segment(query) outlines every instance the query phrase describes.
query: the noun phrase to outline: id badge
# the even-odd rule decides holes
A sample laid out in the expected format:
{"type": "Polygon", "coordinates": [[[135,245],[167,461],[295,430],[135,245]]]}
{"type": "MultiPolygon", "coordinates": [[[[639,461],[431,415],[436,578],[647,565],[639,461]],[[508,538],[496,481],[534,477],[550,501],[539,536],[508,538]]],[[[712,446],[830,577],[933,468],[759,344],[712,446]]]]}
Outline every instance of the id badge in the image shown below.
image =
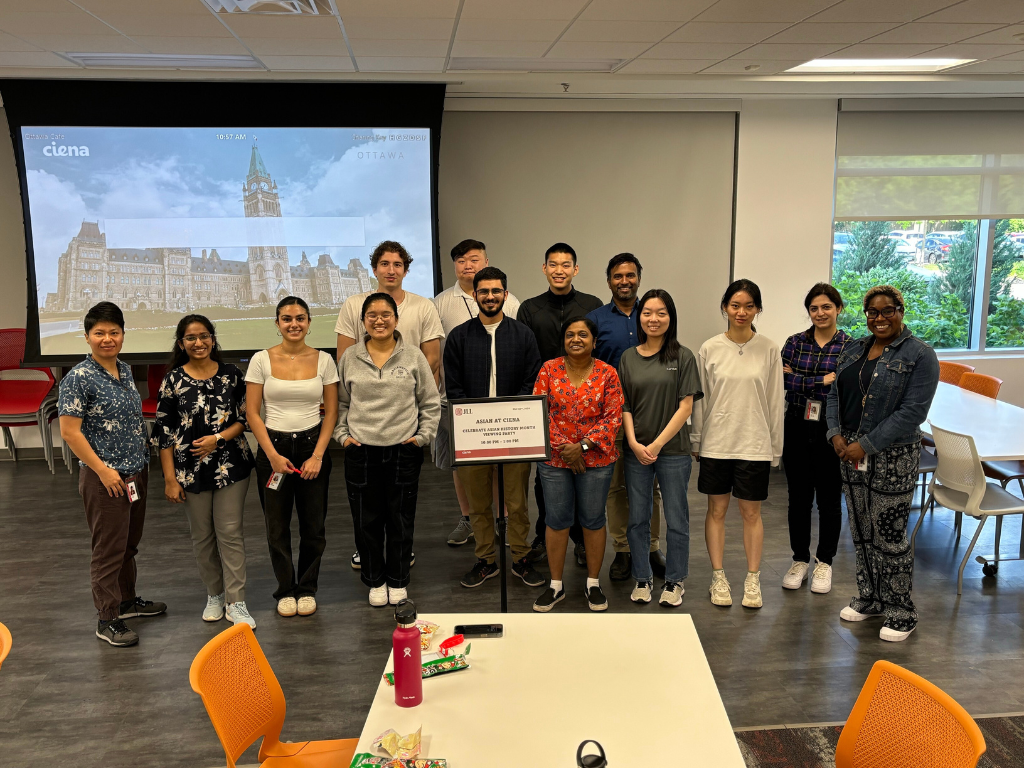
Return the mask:
{"type": "Polygon", "coordinates": [[[822,402],[816,400],[808,399],[805,408],[804,419],[810,421],[820,421],[822,410],[822,402]]]}
{"type": "Polygon", "coordinates": [[[284,478],[284,473],[276,472],[270,477],[267,483],[267,488],[273,490],[278,490],[284,478]]]}
{"type": "Polygon", "coordinates": [[[866,454],[855,464],[855,468],[857,471],[866,472],[868,471],[868,458],[866,454]]]}
{"type": "Polygon", "coordinates": [[[129,501],[133,503],[138,501],[140,497],[137,489],[136,482],[133,480],[126,482],[127,496],[129,501]]]}

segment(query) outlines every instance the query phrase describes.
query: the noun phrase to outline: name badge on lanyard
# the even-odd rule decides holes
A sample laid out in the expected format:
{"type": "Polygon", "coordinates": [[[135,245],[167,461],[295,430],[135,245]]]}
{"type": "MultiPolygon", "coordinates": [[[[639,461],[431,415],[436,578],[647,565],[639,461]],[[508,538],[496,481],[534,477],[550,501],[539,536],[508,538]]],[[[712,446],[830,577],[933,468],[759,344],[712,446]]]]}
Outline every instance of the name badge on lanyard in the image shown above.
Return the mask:
{"type": "Polygon", "coordinates": [[[808,398],[805,408],[804,419],[808,421],[820,421],[822,412],[822,402],[808,398]]]}
{"type": "Polygon", "coordinates": [[[126,484],[126,488],[128,500],[133,503],[138,501],[140,497],[137,488],[135,480],[129,480],[126,484]]]}

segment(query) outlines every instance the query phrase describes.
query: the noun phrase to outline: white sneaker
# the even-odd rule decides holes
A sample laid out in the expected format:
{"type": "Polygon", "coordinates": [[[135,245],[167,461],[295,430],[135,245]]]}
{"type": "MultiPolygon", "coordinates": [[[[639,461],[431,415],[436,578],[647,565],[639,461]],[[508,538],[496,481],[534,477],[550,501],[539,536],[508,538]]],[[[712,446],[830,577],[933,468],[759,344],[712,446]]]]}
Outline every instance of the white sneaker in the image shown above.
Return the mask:
{"type": "Polygon", "coordinates": [[[388,587],[388,602],[392,605],[396,605],[403,600],[408,599],[408,595],[407,588],[392,588],[388,587]]]}
{"type": "Polygon", "coordinates": [[[831,591],[832,585],[832,567],[828,564],[821,562],[816,559],[816,563],[813,572],[811,580],[811,591],[820,594],[825,594],[831,591]]]}
{"type": "Polygon", "coordinates": [[[792,565],[783,578],[782,583],[783,588],[792,590],[799,589],[802,585],[803,581],[807,579],[807,575],[809,567],[808,563],[800,561],[793,561],[792,565]]]}
{"type": "Polygon", "coordinates": [[[284,617],[291,617],[296,615],[297,611],[297,600],[293,597],[286,597],[278,601],[277,612],[284,617]]]}
{"type": "Polygon", "coordinates": [[[900,642],[908,638],[912,632],[917,628],[915,627],[907,631],[900,631],[884,626],[880,630],[879,636],[881,640],[892,642],[900,642]]]}
{"type": "Polygon", "coordinates": [[[253,617],[248,613],[246,605],[244,601],[238,601],[227,605],[226,610],[226,617],[232,624],[241,623],[248,624],[252,629],[256,629],[256,623],[253,617]]]}
{"type": "Polygon", "coordinates": [[[666,582],[659,600],[659,605],[670,607],[678,607],[682,602],[682,598],[685,592],[684,586],[682,582],[666,582]]]}
{"type": "Polygon", "coordinates": [[[731,586],[725,576],[724,570],[720,571],[713,571],[713,580],[709,589],[711,596],[711,601],[714,605],[725,606],[732,606],[731,586]]]}
{"type": "Polygon", "coordinates": [[[742,606],[750,608],[758,608],[762,607],[762,598],[759,580],[760,572],[752,573],[748,573],[745,578],[744,585],[744,596],[742,600],[742,606]]]}
{"type": "Polygon", "coordinates": [[[304,616],[312,615],[317,609],[317,605],[314,597],[310,595],[306,595],[299,598],[297,602],[297,611],[299,615],[304,616]]]}
{"type": "Polygon", "coordinates": [[[842,609],[840,613],[840,618],[845,621],[852,622],[857,622],[873,618],[883,617],[883,614],[879,613],[862,613],[857,611],[848,605],[842,609]]]}
{"type": "Polygon", "coordinates": [[[386,585],[381,585],[383,586],[369,589],[369,602],[371,606],[378,607],[384,606],[388,604],[388,589],[386,585]]]}
{"type": "Polygon", "coordinates": [[[219,595],[213,596],[208,596],[208,601],[205,609],[202,615],[202,619],[207,622],[218,621],[224,617],[225,596],[223,592],[219,595]]]}
{"type": "Polygon", "coordinates": [[[630,600],[635,603],[642,604],[646,604],[652,602],[652,584],[649,582],[637,582],[630,596],[630,600]]]}

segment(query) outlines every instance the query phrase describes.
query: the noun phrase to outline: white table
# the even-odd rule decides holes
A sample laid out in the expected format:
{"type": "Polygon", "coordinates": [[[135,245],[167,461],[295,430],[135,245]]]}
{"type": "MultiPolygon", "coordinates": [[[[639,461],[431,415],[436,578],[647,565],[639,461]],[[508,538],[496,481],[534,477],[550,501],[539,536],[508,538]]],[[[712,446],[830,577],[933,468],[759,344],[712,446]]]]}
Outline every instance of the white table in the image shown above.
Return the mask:
{"type": "MultiPolygon", "coordinates": [[[[357,753],[372,752],[372,740],[390,727],[404,736],[423,725],[423,756],[447,758],[449,768],[573,768],[578,745],[589,738],[601,742],[612,768],[682,765],[744,768],[744,761],[690,616],[682,613],[621,614],[557,613],[545,614],[437,614],[420,616],[441,626],[430,649],[451,635],[455,624],[504,624],[503,639],[471,639],[470,669],[423,681],[424,703],[408,710],[394,704],[394,690],[381,681],[360,737],[357,753]]],[[[390,657],[385,671],[394,669],[390,657]]]]}
{"type": "MultiPolygon", "coordinates": [[[[936,426],[946,430],[973,436],[980,459],[984,461],[1000,461],[1024,459],[1024,408],[1000,401],[940,381],[927,418],[936,426]]],[[[931,434],[930,425],[926,422],[920,426],[926,434],[931,434]]]]}

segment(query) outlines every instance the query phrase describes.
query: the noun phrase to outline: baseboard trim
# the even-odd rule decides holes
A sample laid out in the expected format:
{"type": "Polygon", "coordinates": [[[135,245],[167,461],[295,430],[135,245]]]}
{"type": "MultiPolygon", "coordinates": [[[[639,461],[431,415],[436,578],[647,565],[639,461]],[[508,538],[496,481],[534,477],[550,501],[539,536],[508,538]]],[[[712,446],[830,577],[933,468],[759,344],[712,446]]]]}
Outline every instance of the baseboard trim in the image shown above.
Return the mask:
{"type": "MultiPolygon", "coordinates": [[[[18,461],[29,460],[45,460],[45,455],[43,447],[29,447],[27,448],[17,448],[18,461]]],[[[0,461],[13,462],[10,452],[6,447],[0,448],[0,461]]],[[[58,445],[54,448],[56,458],[60,459],[60,446],[58,445]]]]}

